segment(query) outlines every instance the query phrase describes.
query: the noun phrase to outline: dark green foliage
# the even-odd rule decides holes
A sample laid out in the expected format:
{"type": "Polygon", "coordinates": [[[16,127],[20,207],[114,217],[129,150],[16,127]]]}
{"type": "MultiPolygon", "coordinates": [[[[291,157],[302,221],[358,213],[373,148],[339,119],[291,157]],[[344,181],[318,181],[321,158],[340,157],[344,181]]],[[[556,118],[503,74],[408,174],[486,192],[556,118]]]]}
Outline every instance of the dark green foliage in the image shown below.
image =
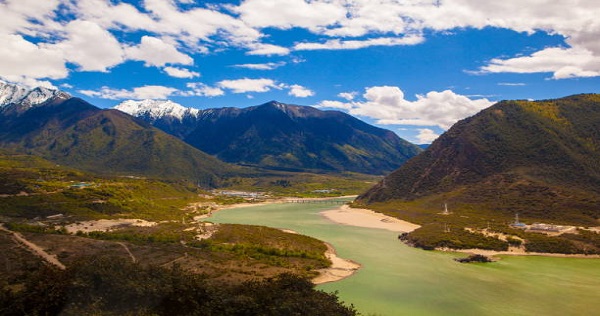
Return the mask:
{"type": "Polygon", "coordinates": [[[438,248],[465,249],[474,248],[500,251],[504,251],[508,249],[507,243],[492,237],[487,237],[481,234],[472,233],[461,228],[454,228],[447,226],[440,225],[438,222],[433,224],[425,225],[418,229],[403,237],[404,241],[416,247],[431,250],[438,248]]]}
{"type": "Polygon", "coordinates": [[[527,251],[536,252],[558,253],[569,254],[600,254],[600,234],[592,231],[578,230],[576,234],[563,234],[559,236],[549,236],[541,234],[528,233],[526,236],[527,240],[525,247],[527,251]]]}
{"type": "Polygon", "coordinates": [[[118,315],[356,315],[354,308],[345,306],[340,302],[335,294],[329,294],[315,290],[313,285],[307,280],[290,274],[285,274],[263,281],[253,281],[240,284],[211,284],[202,275],[191,274],[176,267],[169,269],[150,266],[145,267],[122,260],[108,257],[100,257],[81,261],[64,271],[45,268],[30,276],[21,291],[4,291],[0,293],[0,314],[5,315],[118,315]]]}
{"type": "Polygon", "coordinates": [[[465,258],[455,258],[454,260],[461,263],[471,263],[475,262],[482,263],[488,263],[493,261],[492,259],[486,256],[479,254],[473,254],[475,255],[471,255],[465,258]]]}
{"type": "Polygon", "coordinates": [[[256,259],[266,259],[272,264],[278,265],[287,263],[280,261],[274,261],[271,257],[277,257],[314,259],[319,268],[324,268],[330,265],[330,261],[325,258],[324,254],[327,249],[323,242],[311,237],[303,235],[286,233],[279,230],[267,227],[248,225],[243,225],[229,224],[227,225],[220,225],[216,234],[208,241],[210,249],[222,251],[229,251],[245,257],[256,259]]]}
{"type": "Polygon", "coordinates": [[[566,239],[558,237],[549,237],[542,234],[532,235],[528,236],[527,241],[525,247],[528,252],[557,253],[570,254],[581,253],[574,243],[566,239]]]}

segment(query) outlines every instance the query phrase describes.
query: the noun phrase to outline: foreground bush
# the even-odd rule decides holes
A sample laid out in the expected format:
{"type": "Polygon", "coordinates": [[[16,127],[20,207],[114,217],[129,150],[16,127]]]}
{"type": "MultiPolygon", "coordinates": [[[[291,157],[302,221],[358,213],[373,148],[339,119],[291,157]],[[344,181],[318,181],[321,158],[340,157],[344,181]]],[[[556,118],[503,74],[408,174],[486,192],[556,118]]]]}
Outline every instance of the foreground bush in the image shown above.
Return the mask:
{"type": "Polygon", "coordinates": [[[1,289],[0,294],[0,315],[217,315],[357,315],[355,308],[344,306],[335,295],[316,290],[309,280],[289,274],[284,274],[274,278],[261,281],[252,281],[239,284],[213,284],[201,275],[191,274],[178,268],[168,269],[157,267],[146,267],[116,258],[98,258],[82,261],[63,271],[49,268],[43,268],[29,277],[20,288],[16,287],[1,289]]]}

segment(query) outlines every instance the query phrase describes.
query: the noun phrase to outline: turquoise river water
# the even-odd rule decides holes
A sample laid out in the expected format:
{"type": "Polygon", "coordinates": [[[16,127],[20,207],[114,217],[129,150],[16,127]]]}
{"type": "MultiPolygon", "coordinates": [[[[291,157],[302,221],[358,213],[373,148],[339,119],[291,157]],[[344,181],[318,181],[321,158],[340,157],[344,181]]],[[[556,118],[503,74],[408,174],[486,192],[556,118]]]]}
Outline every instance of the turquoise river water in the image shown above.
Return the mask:
{"type": "Polygon", "coordinates": [[[458,254],[420,250],[409,247],[397,240],[397,233],[384,230],[346,226],[334,223],[322,217],[319,213],[335,206],[319,204],[300,204],[286,203],[230,209],[217,212],[208,220],[217,223],[234,223],[259,225],[292,230],[328,242],[336,248],[338,256],[358,262],[364,266],[355,274],[343,280],[317,286],[322,290],[330,292],[335,291],[344,302],[353,304],[364,315],[600,315],[600,259],[582,259],[527,256],[502,256],[500,261],[487,264],[460,264],[451,259],[465,254],[458,254]]]}

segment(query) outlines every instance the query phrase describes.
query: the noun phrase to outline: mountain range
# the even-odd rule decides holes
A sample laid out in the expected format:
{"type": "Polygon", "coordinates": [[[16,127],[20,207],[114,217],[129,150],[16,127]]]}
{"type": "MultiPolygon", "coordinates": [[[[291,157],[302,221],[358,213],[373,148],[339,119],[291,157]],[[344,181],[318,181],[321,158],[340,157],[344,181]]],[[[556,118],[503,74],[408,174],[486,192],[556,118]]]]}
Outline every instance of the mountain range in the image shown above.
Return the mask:
{"type": "Polygon", "coordinates": [[[600,94],[581,94],[554,100],[532,101],[502,101],[469,118],[460,121],[435,141],[428,149],[393,172],[357,200],[367,204],[395,201],[423,201],[434,197],[441,202],[465,203],[502,212],[510,216],[516,212],[534,218],[560,219],[576,223],[596,224],[600,214],[600,117],[600,94]]]}
{"type": "Polygon", "coordinates": [[[88,171],[107,174],[143,176],[176,179],[186,179],[212,186],[226,175],[249,175],[257,172],[229,163],[287,171],[342,172],[348,171],[369,174],[386,174],[423,150],[401,139],[393,132],[372,126],[349,115],[335,111],[323,111],[311,107],[282,104],[274,101],[262,105],[245,108],[226,108],[202,110],[187,108],[170,101],[127,101],[112,109],[101,109],[85,101],[58,90],[39,87],[32,89],[0,82],[0,148],[39,156],[57,163],[88,171]]]}
{"type": "Polygon", "coordinates": [[[296,171],[305,170],[342,172],[347,171],[374,174],[385,174],[395,169],[422,151],[420,148],[400,138],[393,132],[372,126],[349,115],[338,111],[322,111],[313,107],[292,105],[272,101],[261,105],[244,108],[225,108],[201,110],[186,108],[170,101],[125,101],[114,108],[135,116],[205,152],[214,155],[224,161],[238,164],[256,166],[264,168],[296,171]]]}
{"type": "Polygon", "coordinates": [[[230,172],[239,172],[239,168],[225,163],[136,118],[116,110],[98,108],[81,99],[72,97],[64,92],[43,88],[28,89],[0,82],[0,147],[14,151],[37,155],[57,163],[103,174],[145,176],[172,179],[187,179],[208,186],[214,185],[219,178],[230,172]]]}

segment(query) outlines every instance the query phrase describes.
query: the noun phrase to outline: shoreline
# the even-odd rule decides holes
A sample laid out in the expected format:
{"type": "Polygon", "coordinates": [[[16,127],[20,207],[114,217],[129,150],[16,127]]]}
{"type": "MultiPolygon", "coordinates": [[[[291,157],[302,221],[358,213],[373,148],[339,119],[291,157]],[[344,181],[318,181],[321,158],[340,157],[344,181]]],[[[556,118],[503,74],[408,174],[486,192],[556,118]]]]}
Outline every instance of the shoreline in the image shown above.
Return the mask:
{"type": "Polygon", "coordinates": [[[326,258],[330,260],[333,264],[330,267],[317,270],[320,274],[316,277],[311,280],[313,284],[318,285],[333,282],[339,281],[346,278],[351,276],[359,270],[363,266],[356,262],[349,259],[345,259],[338,257],[335,249],[330,243],[324,242],[327,247],[327,251],[325,253],[326,258]]]}
{"type": "Polygon", "coordinates": [[[591,259],[600,259],[600,255],[594,254],[587,255],[585,254],[569,254],[553,253],[549,253],[527,252],[523,250],[511,251],[498,251],[482,249],[462,249],[440,248],[435,248],[434,251],[449,252],[471,254],[478,254],[491,257],[496,256],[532,256],[549,257],[568,258],[591,259]]]}
{"type": "MultiPolygon", "coordinates": [[[[367,209],[361,208],[352,208],[348,205],[341,205],[318,213],[324,218],[330,221],[341,225],[386,230],[399,233],[408,233],[422,227],[419,225],[367,209]]],[[[334,247],[330,244],[324,241],[327,247],[325,255],[332,263],[331,267],[316,270],[321,274],[311,280],[315,285],[339,281],[351,276],[362,267],[362,265],[349,259],[345,259],[338,257],[334,247]]],[[[452,249],[436,248],[435,251],[450,252],[472,254],[480,254],[488,256],[502,256],[506,255],[515,256],[531,256],[598,259],[600,255],[570,254],[546,253],[534,253],[522,251],[495,251],[479,249],[452,249]]],[[[283,198],[256,203],[243,203],[221,206],[212,212],[229,209],[256,206],[287,203],[294,198],[283,198]]],[[[342,196],[344,197],[322,198],[308,198],[306,199],[318,200],[353,197],[355,196],[342,196]]],[[[202,215],[202,219],[209,218],[211,214],[202,215]]],[[[280,229],[290,233],[296,233],[288,230],[280,229]]]]}

